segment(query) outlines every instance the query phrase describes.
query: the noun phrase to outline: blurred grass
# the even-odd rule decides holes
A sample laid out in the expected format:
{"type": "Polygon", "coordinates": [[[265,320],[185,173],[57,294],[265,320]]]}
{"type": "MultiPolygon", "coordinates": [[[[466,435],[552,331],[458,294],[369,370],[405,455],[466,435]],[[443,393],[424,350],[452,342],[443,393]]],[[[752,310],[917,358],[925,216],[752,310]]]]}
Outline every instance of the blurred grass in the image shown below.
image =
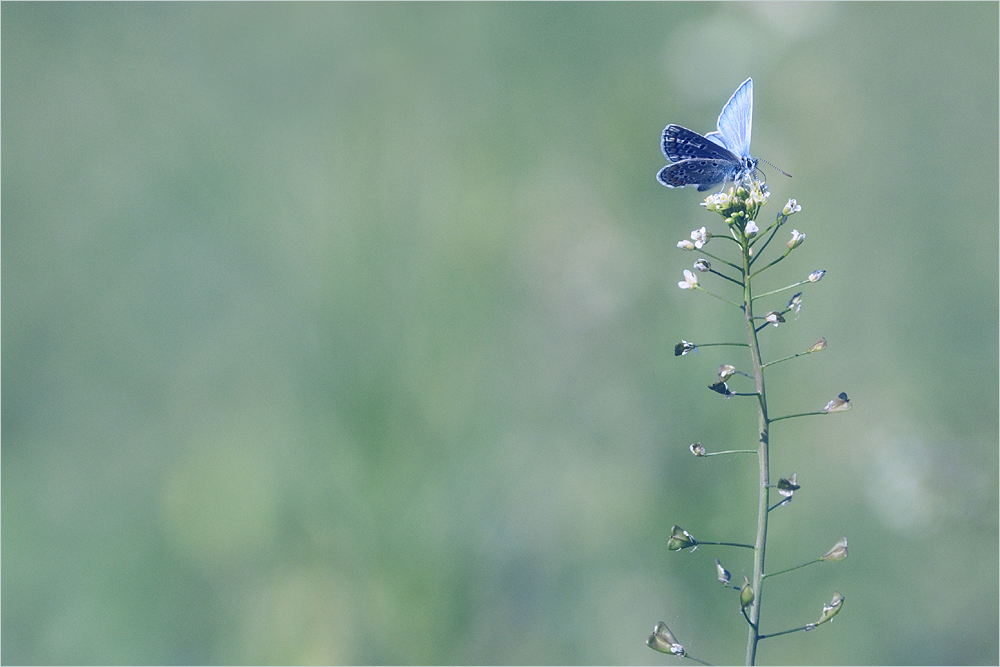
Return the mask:
{"type": "MultiPolygon", "coordinates": [[[[775,425],[773,472],[798,475],[805,491],[773,521],[768,563],[775,569],[822,555],[844,533],[852,539],[850,560],[778,579],[764,594],[767,632],[812,619],[837,589],[848,598],[836,622],[813,633],[764,642],[761,664],[989,664],[998,660],[997,9],[995,4],[55,4],[2,4],[2,339],[3,663],[553,663],[661,664],[643,642],[654,622],[664,619],[694,654],[720,664],[743,660],[744,623],[713,577],[715,552],[664,553],[669,526],[677,522],[702,539],[751,539],[755,480],[751,458],[694,460],[686,446],[742,447],[754,441],[752,407],[704,391],[718,364],[734,360],[722,347],[674,359],[674,342],[740,339],[739,322],[724,304],[673,288],[692,256],[677,254],[675,242],[712,219],[698,210],[696,193],[660,188],[658,136],[668,121],[708,131],[727,97],[748,74],[756,84],[753,152],[795,175],[792,181],[768,172],[775,210],[790,196],[804,205],[793,221],[809,240],[767,278],[779,286],[825,267],[828,277],[808,290],[800,320],[768,332],[764,353],[776,358],[827,336],[829,351],[774,368],[768,385],[777,414],[817,408],[845,389],[856,406],[847,415],[775,425]]],[[[744,554],[721,553],[734,577],[752,566],[744,554]]]]}

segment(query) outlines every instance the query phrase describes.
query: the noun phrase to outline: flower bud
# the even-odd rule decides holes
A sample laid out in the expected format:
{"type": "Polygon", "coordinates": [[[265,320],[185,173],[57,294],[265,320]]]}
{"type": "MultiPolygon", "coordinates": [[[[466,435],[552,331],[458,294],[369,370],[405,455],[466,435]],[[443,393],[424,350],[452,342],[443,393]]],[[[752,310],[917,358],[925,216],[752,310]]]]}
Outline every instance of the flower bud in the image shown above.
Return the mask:
{"type": "Polygon", "coordinates": [[[660,622],[655,625],[653,632],[647,640],[647,645],[654,650],[664,653],[675,655],[680,657],[685,655],[685,649],[676,639],[665,623],[660,622]]]}
{"type": "Polygon", "coordinates": [[[804,241],[806,234],[793,229],[791,233],[792,233],[792,239],[786,244],[790,250],[798,247],[804,241]]]}
{"type": "Polygon", "coordinates": [[[810,353],[821,351],[827,349],[827,342],[825,338],[821,338],[807,351],[810,353]]]}
{"type": "Polygon", "coordinates": [[[741,610],[744,609],[752,603],[754,599],[754,592],[750,585],[748,578],[744,574],[744,584],[740,592],[740,598],[741,610]]]}
{"type": "Polygon", "coordinates": [[[759,231],[758,227],[751,219],[746,225],[744,231],[745,236],[749,238],[755,237],[759,231]]]}
{"type": "Polygon", "coordinates": [[[848,555],[848,541],[846,537],[843,537],[840,541],[823,556],[820,559],[824,561],[838,561],[846,559],[848,555]]]}
{"type": "Polygon", "coordinates": [[[672,533],[667,545],[667,550],[680,550],[691,547],[697,546],[697,542],[692,535],[675,524],[672,528],[672,533]]]}
{"type": "Polygon", "coordinates": [[[827,413],[831,413],[849,410],[851,408],[851,404],[846,392],[841,392],[837,398],[829,402],[823,410],[827,413]]]}
{"type": "Polygon", "coordinates": [[[697,457],[702,457],[706,456],[706,451],[704,446],[700,442],[691,444],[689,448],[693,455],[697,457]]]}
{"type": "Polygon", "coordinates": [[[771,311],[765,316],[765,320],[770,323],[777,327],[779,323],[784,323],[785,320],[781,314],[776,311],[771,311]]]}
{"type": "Polygon", "coordinates": [[[808,277],[808,281],[813,283],[818,282],[822,279],[825,274],[826,270],[818,270],[811,273],[808,277]]]}
{"type": "Polygon", "coordinates": [[[695,269],[701,272],[706,272],[711,269],[711,265],[709,261],[705,259],[698,259],[694,264],[695,269]]]}

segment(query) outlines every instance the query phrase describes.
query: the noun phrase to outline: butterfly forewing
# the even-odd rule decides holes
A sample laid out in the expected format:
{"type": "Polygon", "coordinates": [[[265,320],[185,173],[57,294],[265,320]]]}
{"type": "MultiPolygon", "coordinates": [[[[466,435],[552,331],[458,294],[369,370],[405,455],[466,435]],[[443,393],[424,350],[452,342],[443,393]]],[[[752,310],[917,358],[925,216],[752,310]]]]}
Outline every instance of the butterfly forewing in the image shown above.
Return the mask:
{"type": "Polygon", "coordinates": [[[740,157],[749,157],[749,151],[751,136],[752,114],[752,79],[748,78],[734,93],[721,111],[717,124],[718,132],[725,146],[733,153],[740,157]]]}
{"type": "Polygon", "coordinates": [[[662,137],[662,150],[665,156],[672,162],[679,162],[686,159],[701,158],[737,161],[737,157],[717,143],[714,143],[704,136],[678,125],[671,124],[664,129],[662,137]]]}

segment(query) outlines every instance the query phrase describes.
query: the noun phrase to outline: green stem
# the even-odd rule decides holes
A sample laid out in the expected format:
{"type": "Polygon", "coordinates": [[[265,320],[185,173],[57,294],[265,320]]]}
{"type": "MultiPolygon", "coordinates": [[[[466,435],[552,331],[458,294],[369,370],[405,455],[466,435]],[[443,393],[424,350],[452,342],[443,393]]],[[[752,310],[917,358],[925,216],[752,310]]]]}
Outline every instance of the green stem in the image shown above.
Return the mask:
{"type": "Polygon", "coordinates": [[[710,545],[715,545],[728,546],[741,547],[745,548],[754,549],[754,545],[744,544],[740,543],[722,542],[717,542],[697,541],[695,546],[710,545]]]}
{"type": "Polygon", "coordinates": [[[743,286],[742,282],[740,281],[725,275],[714,269],[710,269],[709,272],[731,282],[741,287],[743,286]]]}
{"type": "MultiPolygon", "coordinates": [[[[706,251],[703,249],[696,251],[700,254],[704,255],[729,266],[739,271],[741,268],[740,266],[706,251]]],[[[727,237],[719,237],[722,238],[729,238],[727,237]]]]}
{"type": "Polygon", "coordinates": [[[786,361],[810,354],[811,352],[807,351],[805,352],[801,352],[773,361],[763,364],[764,368],[786,361]]]}
{"type": "Polygon", "coordinates": [[[791,289],[810,282],[808,279],[806,279],[794,284],[765,293],[758,295],[754,296],[754,301],[755,300],[769,296],[791,289]]]}
{"type": "Polygon", "coordinates": [[[796,570],[807,566],[816,563],[823,561],[821,558],[817,558],[817,559],[783,570],[763,575],[764,578],[776,576],[782,574],[796,570]]]}
{"type": "Polygon", "coordinates": [[[707,343],[703,344],[698,344],[694,346],[696,347],[722,346],[731,346],[748,347],[748,343],[707,343]]]}
{"type": "Polygon", "coordinates": [[[750,274],[751,261],[749,244],[745,241],[743,245],[744,297],[744,305],[745,323],[754,371],[754,376],[758,398],[758,433],[759,488],[757,533],[754,550],[754,568],[752,586],[755,595],[748,616],[749,628],[746,655],[746,665],[754,665],[759,637],[759,624],[768,518],[769,494],[769,424],[762,362],[753,313],[753,298],[751,289],[750,274]]]}
{"type": "Polygon", "coordinates": [[[790,249],[776,259],[766,265],[762,268],[754,272],[752,275],[748,275],[747,280],[751,279],[771,267],[775,265],[787,257],[790,252],[790,249]]]}
{"type": "Polygon", "coordinates": [[[809,626],[800,626],[802,627],[795,628],[774,633],[766,635],[760,635],[758,639],[761,640],[774,637],[801,631],[805,631],[809,629],[809,626]]]}
{"type": "Polygon", "coordinates": [[[823,415],[828,414],[824,411],[815,411],[813,412],[801,413],[790,415],[783,416],[776,418],[770,420],[771,423],[783,420],[788,419],[807,416],[819,415],[823,415]]]}
{"type": "Polygon", "coordinates": [[[736,307],[741,309],[741,306],[731,301],[706,290],[702,287],[700,285],[696,285],[695,288],[706,293],[707,294],[736,307]]]}
{"type": "MultiPolygon", "coordinates": [[[[781,501],[768,508],[768,512],[772,511],[776,509],[786,503],[789,500],[786,498],[781,501]]],[[[764,577],[766,578],[768,575],[765,574],[764,577]]]]}
{"type": "Polygon", "coordinates": [[[711,452],[704,454],[704,457],[724,455],[731,454],[756,454],[757,450],[748,449],[746,450],[731,450],[716,452],[711,452]]]}
{"type": "Polygon", "coordinates": [[[756,238],[751,244],[752,247],[755,242],[767,235],[767,239],[760,248],[755,251],[754,256],[751,261],[751,265],[760,257],[773,239],[784,221],[779,218],[756,238]]]}

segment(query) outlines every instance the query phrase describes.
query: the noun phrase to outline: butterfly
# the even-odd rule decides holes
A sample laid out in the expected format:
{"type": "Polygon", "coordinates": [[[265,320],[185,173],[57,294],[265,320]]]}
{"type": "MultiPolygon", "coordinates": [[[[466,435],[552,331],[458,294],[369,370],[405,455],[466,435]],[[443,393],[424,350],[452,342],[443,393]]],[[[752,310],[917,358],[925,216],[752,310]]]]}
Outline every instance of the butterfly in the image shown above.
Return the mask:
{"type": "Polygon", "coordinates": [[[664,129],[662,136],[662,151],[671,163],[660,170],[656,179],[665,186],[674,188],[697,184],[698,191],[705,191],[717,184],[732,181],[737,184],[752,177],[756,173],[758,160],[749,155],[753,104],[752,79],[748,78],[737,89],[723,108],[717,122],[717,130],[703,136],[679,125],[671,124],[664,129]]]}

